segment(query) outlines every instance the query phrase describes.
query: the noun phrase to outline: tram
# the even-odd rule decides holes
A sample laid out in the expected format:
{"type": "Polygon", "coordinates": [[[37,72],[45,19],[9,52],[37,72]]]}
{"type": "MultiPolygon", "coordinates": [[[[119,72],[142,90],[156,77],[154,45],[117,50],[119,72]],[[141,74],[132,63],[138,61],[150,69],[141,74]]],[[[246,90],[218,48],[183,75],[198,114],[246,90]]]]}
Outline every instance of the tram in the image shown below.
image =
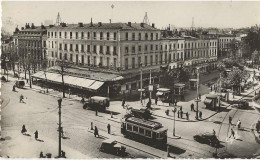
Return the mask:
{"type": "Polygon", "coordinates": [[[130,117],[122,120],[121,125],[121,132],[125,137],[147,144],[160,148],[165,148],[167,145],[167,129],[163,127],[161,123],[146,120],[134,117],[130,117]]]}

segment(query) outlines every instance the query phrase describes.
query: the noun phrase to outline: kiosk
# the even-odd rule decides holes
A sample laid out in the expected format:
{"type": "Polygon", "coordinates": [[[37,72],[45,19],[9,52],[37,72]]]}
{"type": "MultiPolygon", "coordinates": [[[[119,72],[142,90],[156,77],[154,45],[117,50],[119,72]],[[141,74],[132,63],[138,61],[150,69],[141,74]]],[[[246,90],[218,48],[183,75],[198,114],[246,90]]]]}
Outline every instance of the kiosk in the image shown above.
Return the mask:
{"type": "Polygon", "coordinates": [[[207,94],[205,100],[204,99],[204,104],[205,104],[207,109],[215,110],[217,107],[216,106],[218,99],[218,95],[214,94],[207,94]]]}

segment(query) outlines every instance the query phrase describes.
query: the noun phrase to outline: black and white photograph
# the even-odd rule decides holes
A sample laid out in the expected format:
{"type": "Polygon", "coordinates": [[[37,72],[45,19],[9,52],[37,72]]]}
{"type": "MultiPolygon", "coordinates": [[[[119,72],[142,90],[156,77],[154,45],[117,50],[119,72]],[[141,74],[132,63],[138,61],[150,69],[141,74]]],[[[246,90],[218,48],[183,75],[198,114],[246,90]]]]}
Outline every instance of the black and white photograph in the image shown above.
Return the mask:
{"type": "Polygon", "coordinates": [[[260,159],[260,1],[131,1],[12,1],[2,0],[1,5],[1,61],[0,158],[27,158],[110,159],[213,159],[235,158],[260,159]]]}

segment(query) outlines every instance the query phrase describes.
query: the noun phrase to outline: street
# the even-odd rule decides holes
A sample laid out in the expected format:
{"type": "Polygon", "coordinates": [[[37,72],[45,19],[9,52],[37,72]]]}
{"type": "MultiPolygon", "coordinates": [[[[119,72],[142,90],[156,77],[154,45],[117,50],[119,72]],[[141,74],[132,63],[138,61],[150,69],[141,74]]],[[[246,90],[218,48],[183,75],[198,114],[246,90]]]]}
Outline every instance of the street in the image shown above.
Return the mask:
{"type": "MultiPolygon", "coordinates": [[[[2,119],[2,137],[4,138],[2,152],[2,156],[31,158],[32,154],[36,158],[40,152],[53,154],[53,156],[57,156],[58,148],[58,106],[57,97],[41,93],[35,90],[31,90],[28,86],[24,89],[17,89],[17,93],[12,91],[12,82],[2,83],[3,92],[2,119]],[[20,133],[23,124],[31,136],[25,136],[20,133]],[[40,141],[35,141],[33,133],[37,130],[39,134],[40,141]],[[25,97],[25,103],[19,103],[19,98],[21,94],[25,97]]],[[[159,110],[153,110],[153,120],[162,123],[168,130],[168,143],[173,148],[170,153],[172,157],[187,158],[210,158],[216,149],[206,144],[202,144],[193,140],[193,136],[200,133],[210,132],[214,129],[223,146],[217,150],[221,152],[227,151],[239,157],[249,157],[253,155],[259,154],[259,143],[257,143],[254,136],[251,132],[251,127],[259,117],[259,113],[254,110],[239,110],[228,107],[224,111],[214,114],[207,119],[200,121],[188,121],[176,118],[176,135],[182,137],[176,140],[173,136],[173,125],[172,112],[167,118],[163,110],[170,107],[158,106],[159,110]],[[243,130],[237,130],[235,126],[230,126],[227,119],[232,115],[234,124],[239,118],[242,122],[243,130]],[[228,138],[230,134],[230,128],[234,128],[237,138],[236,140],[228,138]]],[[[166,157],[166,151],[161,151],[157,149],[149,149],[150,147],[124,138],[120,131],[120,120],[126,112],[122,107],[120,101],[112,101],[108,110],[114,112],[113,119],[109,113],[103,113],[99,112],[97,117],[94,111],[83,109],[81,102],[68,98],[62,100],[62,125],[64,132],[64,137],[62,140],[62,148],[66,153],[66,157],[81,158],[115,158],[118,156],[100,152],[98,149],[105,137],[114,138],[120,143],[128,145],[127,150],[129,157],[141,158],[166,157]],[[98,128],[101,136],[105,136],[100,138],[95,138],[90,128],[91,121],[98,128]],[[111,126],[111,135],[107,134],[107,126],[108,122],[111,126]]],[[[190,103],[183,103],[183,108],[189,109],[190,103]]],[[[131,106],[141,103],[139,102],[126,102],[131,106]]],[[[252,96],[255,93],[250,93],[248,97],[252,96]]]]}

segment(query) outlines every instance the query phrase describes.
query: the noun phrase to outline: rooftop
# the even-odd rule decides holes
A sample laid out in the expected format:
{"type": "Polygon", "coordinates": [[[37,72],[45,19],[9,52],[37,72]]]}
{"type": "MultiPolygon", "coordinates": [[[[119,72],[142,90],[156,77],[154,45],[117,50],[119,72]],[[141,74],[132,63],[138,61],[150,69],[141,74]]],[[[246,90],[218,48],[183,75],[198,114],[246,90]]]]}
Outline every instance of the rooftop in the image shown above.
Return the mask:
{"type": "Polygon", "coordinates": [[[87,23],[89,24],[82,24],[82,26],[81,26],[78,24],[66,24],[65,28],[63,25],[55,26],[49,29],[113,29],[130,30],[150,30],[159,31],[159,29],[153,27],[147,24],[143,23],[130,23],[132,24],[124,23],[93,23],[91,26],[91,23],[87,23]]]}

